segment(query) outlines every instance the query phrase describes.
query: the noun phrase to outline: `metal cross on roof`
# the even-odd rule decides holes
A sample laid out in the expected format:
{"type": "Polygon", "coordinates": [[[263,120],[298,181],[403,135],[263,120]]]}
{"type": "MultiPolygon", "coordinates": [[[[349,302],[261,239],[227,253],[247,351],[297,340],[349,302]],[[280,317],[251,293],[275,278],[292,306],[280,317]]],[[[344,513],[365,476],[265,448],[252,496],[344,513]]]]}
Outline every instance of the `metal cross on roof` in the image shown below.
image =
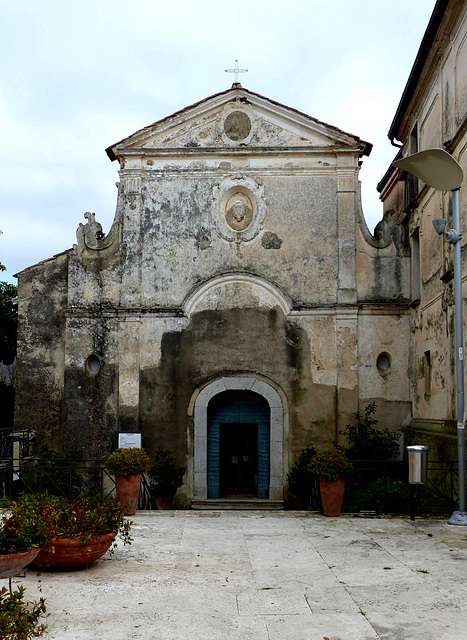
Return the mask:
{"type": "Polygon", "coordinates": [[[238,60],[235,60],[235,68],[231,69],[226,69],[225,72],[231,73],[235,73],[235,83],[238,83],[238,74],[241,73],[245,73],[249,71],[246,69],[240,69],[239,66],[238,60]]]}

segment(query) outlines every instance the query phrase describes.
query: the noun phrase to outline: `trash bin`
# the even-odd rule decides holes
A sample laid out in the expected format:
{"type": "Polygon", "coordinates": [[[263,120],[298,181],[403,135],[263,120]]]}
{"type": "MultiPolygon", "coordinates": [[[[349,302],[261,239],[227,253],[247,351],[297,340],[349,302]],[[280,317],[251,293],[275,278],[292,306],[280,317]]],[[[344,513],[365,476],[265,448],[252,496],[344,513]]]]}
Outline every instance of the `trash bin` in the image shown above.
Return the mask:
{"type": "Polygon", "coordinates": [[[427,471],[428,447],[423,445],[414,445],[410,446],[407,446],[408,456],[408,464],[409,476],[408,480],[410,484],[425,484],[427,481],[427,471]]]}

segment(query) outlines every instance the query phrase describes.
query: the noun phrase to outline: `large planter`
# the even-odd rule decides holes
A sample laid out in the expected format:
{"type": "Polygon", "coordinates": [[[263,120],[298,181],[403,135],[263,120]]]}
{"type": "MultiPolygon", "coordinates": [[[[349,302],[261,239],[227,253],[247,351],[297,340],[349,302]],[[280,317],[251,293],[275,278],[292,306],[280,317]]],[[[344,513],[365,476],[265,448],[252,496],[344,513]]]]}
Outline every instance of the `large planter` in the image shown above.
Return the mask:
{"type": "Polygon", "coordinates": [[[83,543],[79,539],[67,538],[58,538],[53,541],[51,546],[54,550],[41,550],[32,564],[37,567],[64,570],[87,566],[105,554],[110,547],[116,536],[116,532],[111,532],[91,539],[87,542],[83,543]]]}
{"type": "Polygon", "coordinates": [[[8,577],[22,572],[29,564],[35,560],[41,549],[34,549],[26,552],[14,553],[4,555],[0,555],[0,577],[8,577]]]}
{"type": "Polygon", "coordinates": [[[335,481],[326,480],[322,478],[320,480],[320,490],[322,503],[323,507],[324,515],[330,517],[335,517],[339,516],[342,507],[345,485],[345,478],[342,477],[335,481]]]}
{"type": "Polygon", "coordinates": [[[115,481],[117,499],[121,505],[125,515],[134,515],[136,512],[138,502],[140,487],[140,474],[133,474],[135,475],[121,476],[116,476],[115,481]]]}

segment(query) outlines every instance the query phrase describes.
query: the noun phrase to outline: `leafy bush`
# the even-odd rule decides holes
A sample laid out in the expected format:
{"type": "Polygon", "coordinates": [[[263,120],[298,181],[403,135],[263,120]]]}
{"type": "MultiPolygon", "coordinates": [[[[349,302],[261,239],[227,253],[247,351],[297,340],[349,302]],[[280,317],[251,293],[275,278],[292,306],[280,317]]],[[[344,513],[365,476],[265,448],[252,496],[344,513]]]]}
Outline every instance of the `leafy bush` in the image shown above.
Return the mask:
{"type": "Polygon", "coordinates": [[[46,522],[44,520],[40,505],[35,497],[25,495],[17,502],[13,501],[9,503],[7,510],[3,512],[0,531],[0,553],[4,554],[20,553],[43,547],[46,545],[49,538],[46,522]]]}
{"type": "Polygon", "coordinates": [[[397,457],[399,453],[399,442],[400,432],[393,432],[388,429],[378,429],[374,427],[379,421],[373,417],[376,411],[376,402],[371,402],[365,408],[363,414],[360,412],[354,412],[355,423],[347,425],[340,433],[345,436],[350,447],[347,451],[350,458],[356,460],[385,460],[397,457]]]}
{"type": "Polygon", "coordinates": [[[311,490],[313,476],[310,472],[308,466],[311,460],[316,453],[315,449],[311,447],[305,447],[300,453],[296,461],[291,467],[287,476],[287,480],[289,491],[300,500],[306,500],[310,494],[311,490]]]}
{"type": "Polygon", "coordinates": [[[124,476],[147,473],[150,465],[150,461],[148,456],[144,449],[137,447],[132,447],[128,448],[119,448],[111,453],[107,460],[106,466],[109,473],[115,476],[124,476]]]}
{"type": "Polygon", "coordinates": [[[345,475],[351,471],[353,467],[348,459],[344,450],[338,447],[330,447],[317,452],[308,465],[309,472],[325,480],[334,481],[345,475]]]}
{"type": "Polygon", "coordinates": [[[410,497],[409,490],[407,483],[397,479],[380,477],[368,482],[363,488],[361,485],[353,487],[350,485],[347,491],[348,499],[356,510],[360,510],[369,509],[377,511],[381,510],[395,512],[399,511],[408,505],[410,497]]]}
{"type": "Polygon", "coordinates": [[[42,636],[48,627],[46,623],[39,624],[41,618],[46,618],[46,610],[45,599],[41,597],[38,602],[24,602],[24,594],[25,590],[23,586],[19,586],[17,590],[14,591],[10,594],[9,590],[4,586],[0,591],[0,638],[7,640],[28,640],[31,638],[42,636]]]}
{"type": "Polygon", "coordinates": [[[150,480],[150,493],[153,498],[172,498],[178,489],[183,483],[183,478],[185,471],[185,467],[178,465],[175,458],[172,453],[168,450],[159,449],[155,454],[154,463],[149,472],[150,480]]]}
{"type": "Polygon", "coordinates": [[[130,531],[132,522],[125,519],[119,503],[115,500],[107,500],[101,501],[90,498],[82,498],[72,501],[59,497],[45,494],[34,496],[23,495],[16,501],[11,502],[8,506],[8,514],[4,515],[3,525],[0,531],[0,539],[7,554],[21,549],[21,545],[26,545],[27,549],[47,546],[55,539],[61,537],[78,539],[83,543],[88,542],[91,538],[112,532],[118,532],[125,545],[131,543],[130,531]],[[31,530],[35,526],[35,534],[31,530]]]}
{"type": "MultiPolygon", "coordinates": [[[[7,282],[0,282],[0,361],[7,365],[12,363],[16,355],[17,329],[17,312],[10,301],[17,296],[17,287],[7,282]]],[[[5,267],[0,262],[0,271],[4,271],[5,267]]]]}

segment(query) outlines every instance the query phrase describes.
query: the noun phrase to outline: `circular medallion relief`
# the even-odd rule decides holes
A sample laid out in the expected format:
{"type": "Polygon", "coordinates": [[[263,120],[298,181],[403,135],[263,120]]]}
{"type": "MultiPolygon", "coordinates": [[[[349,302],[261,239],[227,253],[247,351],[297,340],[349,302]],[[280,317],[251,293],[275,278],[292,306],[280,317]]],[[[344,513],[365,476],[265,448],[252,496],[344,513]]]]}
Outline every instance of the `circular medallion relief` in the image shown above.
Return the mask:
{"type": "Polygon", "coordinates": [[[249,197],[244,193],[240,191],[235,191],[229,198],[226,203],[225,210],[225,220],[229,227],[235,231],[243,231],[249,227],[253,219],[254,212],[252,203],[249,197]]]}
{"type": "Polygon", "coordinates": [[[241,111],[232,111],[226,118],[224,122],[224,132],[229,139],[233,141],[241,141],[247,138],[251,130],[251,121],[247,114],[241,111]]]}

